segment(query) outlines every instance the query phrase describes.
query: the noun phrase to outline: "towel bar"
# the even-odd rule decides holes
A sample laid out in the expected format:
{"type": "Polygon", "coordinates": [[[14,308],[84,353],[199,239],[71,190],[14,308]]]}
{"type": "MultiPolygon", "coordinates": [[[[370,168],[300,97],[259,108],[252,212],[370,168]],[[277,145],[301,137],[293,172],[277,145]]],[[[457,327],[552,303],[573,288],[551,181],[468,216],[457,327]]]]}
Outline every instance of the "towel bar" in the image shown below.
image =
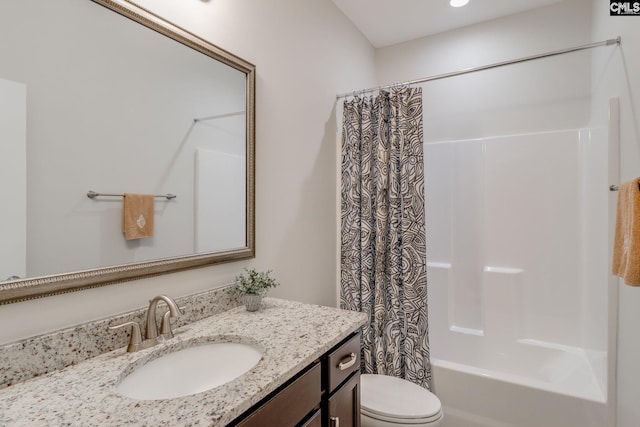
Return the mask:
{"type": "MultiPolygon", "coordinates": [[[[609,187],[609,191],[619,191],[619,186],[617,185],[610,185],[609,187]]],[[[640,180],[638,183],[638,189],[640,192],[640,180]]]]}
{"type": "MultiPolygon", "coordinates": [[[[124,194],[117,194],[99,193],[91,190],[87,192],[87,197],[91,199],[93,199],[96,197],[101,196],[120,197],[124,197],[124,194]]],[[[154,197],[159,198],[165,198],[169,200],[178,197],[174,194],[172,194],[168,193],[170,194],[154,195],[154,197]]]]}

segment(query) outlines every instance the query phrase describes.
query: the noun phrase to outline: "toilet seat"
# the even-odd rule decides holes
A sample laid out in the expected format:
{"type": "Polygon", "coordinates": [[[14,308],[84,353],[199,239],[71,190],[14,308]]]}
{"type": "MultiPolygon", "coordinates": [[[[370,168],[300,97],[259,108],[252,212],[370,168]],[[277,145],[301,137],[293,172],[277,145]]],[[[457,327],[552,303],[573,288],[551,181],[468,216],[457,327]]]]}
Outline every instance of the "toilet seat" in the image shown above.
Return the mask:
{"type": "Polygon", "coordinates": [[[438,421],[442,418],[441,402],[434,394],[414,383],[398,378],[384,375],[364,374],[361,377],[361,410],[362,414],[374,419],[400,425],[426,424],[438,421]]]}

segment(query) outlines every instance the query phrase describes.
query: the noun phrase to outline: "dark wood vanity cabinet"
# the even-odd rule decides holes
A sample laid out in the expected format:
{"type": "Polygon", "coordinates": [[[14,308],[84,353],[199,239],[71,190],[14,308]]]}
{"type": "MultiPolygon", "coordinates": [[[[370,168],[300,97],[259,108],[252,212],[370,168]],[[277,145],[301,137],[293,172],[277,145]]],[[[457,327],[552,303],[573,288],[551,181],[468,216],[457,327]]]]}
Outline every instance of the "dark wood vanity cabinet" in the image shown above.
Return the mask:
{"type": "Polygon", "coordinates": [[[353,333],[311,365],[306,368],[230,425],[241,427],[360,427],[360,333],[353,333]]]}

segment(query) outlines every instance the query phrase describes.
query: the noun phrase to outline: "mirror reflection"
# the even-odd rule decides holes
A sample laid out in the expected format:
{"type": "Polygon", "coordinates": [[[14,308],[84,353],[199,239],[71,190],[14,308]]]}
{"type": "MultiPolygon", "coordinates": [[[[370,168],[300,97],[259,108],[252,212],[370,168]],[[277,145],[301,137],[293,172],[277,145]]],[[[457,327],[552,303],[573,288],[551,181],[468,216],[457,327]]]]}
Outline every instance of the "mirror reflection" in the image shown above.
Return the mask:
{"type": "MultiPolygon", "coordinates": [[[[212,258],[199,258],[198,265],[217,261],[215,254],[228,254],[221,258],[247,257],[253,254],[252,225],[253,134],[247,124],[253,124],[252,86],[253,66],[244,67],[214,56],[217,48],[197,39],[199,51],[88,0],[10,0],[0,5],[0,50],[4,55],[0,67],[0,135],[3,164],[0,188],[6,199],[1,215],[0,280],[12,280],[162,260],[163,272],[174,268],[165,260],[213,253],[212,258]],[[123,233],[123,193],[174,194],[175,198],[155,197],[152,210],[153,232],[150,237],[127,240],[123,233]],[[105,195],[88,198],[89,190],[105,195]]],[[[166,31],[168,24],[154,28],[166,31]]]]}

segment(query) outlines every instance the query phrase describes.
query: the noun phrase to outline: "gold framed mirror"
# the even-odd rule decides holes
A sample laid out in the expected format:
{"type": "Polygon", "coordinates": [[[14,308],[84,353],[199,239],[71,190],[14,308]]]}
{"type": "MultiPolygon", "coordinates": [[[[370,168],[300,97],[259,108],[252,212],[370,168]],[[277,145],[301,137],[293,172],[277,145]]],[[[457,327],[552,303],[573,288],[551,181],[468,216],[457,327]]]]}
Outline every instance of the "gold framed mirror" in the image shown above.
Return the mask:
{"type": "MultiPolygon", "coordinates": [[[[23,87],[25,118],[25,174],[12,183],[26,181],[24,196],[13,185],[11,189],[23,203],[7,203],[23,209],[15,217],[24,219],[25,274],[4,273],[0,278],[0,304],[69,292],[255,256],[255,66],[127,0],[13,0],[4,6],[0,26],[11,32],[24,25],[15,10],[31,11],[31,34],[15,34],[7,44],[9,68],[0,67],[0,82],[23,87]],[[87,198],[89,191],[123,193],[128,192],[177,193],[177,198],[155,202],[157,235],[145,242],[126,242],[119,229],[121,198],[87,198]],[[220,229],[229,229],[232,218],[239,224],[232,240],[216,236],[209,225],[216,222],[220,229]],[[47,64],[40,72],[45,83],[34,82],[36,70],[27,70],[24,63],[47,64]],[[230,199],[236,200],[235,213],[216,215],[230,199]],[[202,93],[202,98],[183,100],[178,97],[187,92],[202,93]],[[73,24],[67,24],[50,15],[57,10],[73,24]],[[51,86],[62,92],[47,93],[49,103],[39,100],[51,86]],[[183,77],[165,77],[165,72],[187,72],[183,77]],[[232,195],[215,193],[227,188],[235,182],[232,195]],[[233,154],[235,169],[224,169],[233,154]],[[47,42],[62,49],[50,53],[47,42]],[[134,69],[132,64],[138,61],[148,68],[134,69]],[[118,94],[114,101],[102,98],[110,93],[118,94]],[[212,85],[206,88],[194,84],[201,80],[212,85]],[[187,56],[203,66],[186,64],[187,56]],[[74,41],[56,37],[57,30],[74,41]],[[217,152],[224,152],[223,160],[214,157],[217,152]],[[168,116],[179,110],[180,117],[168,116]],[[221,120],[235,120],[227,125],[221,120]],[[124,146],[114,145],[124,139],[124,146]]],[[[14,224],[8,206],[0,219],[14,224]]],[[[5,252],[14,252],[23,245],[11,241],[5,252]]]]}

